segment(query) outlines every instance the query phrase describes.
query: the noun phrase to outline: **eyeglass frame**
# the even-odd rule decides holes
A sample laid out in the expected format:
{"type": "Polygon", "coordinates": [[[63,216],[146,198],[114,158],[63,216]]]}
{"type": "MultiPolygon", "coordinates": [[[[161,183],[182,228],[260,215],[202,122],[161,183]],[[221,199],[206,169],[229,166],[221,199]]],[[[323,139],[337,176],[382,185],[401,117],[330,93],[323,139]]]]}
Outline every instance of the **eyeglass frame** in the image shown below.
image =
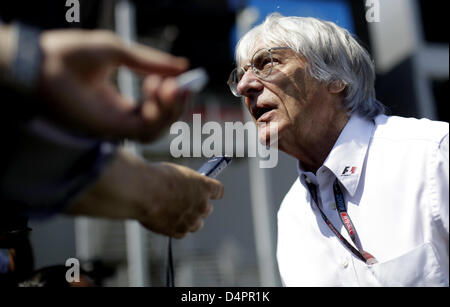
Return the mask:
{"type": "Polygon", "coordinates": [[[285,45],[284,47],[278,46],[280,47],[263,48],[256,50],[251,59],[250,63],[246,64],[246,65],[234,68],[230,74],[229,78],[227,82],[228,85],[233,95],[237,97],[243,97],[237,91],[237,85],[239,84],[240,80],[238,82],[232,81],[233,77],[237,76],[237,72],[240,68],[241,69],[245,72],[242,76],[242,78],[251,66],[253,72],[258,78],[263,80],[269,76],[272,72],[273,68],[273,58],[272,51],[277,50],[284,50],[291,49],[290,47],[286,47],[285,45]],[[263,77],[259,75],[259,71],[254,65],[254,56],[263,50],[265,50],[269,52],[271,62],[271,66],[269,72],[264,76],[263,77]]]}

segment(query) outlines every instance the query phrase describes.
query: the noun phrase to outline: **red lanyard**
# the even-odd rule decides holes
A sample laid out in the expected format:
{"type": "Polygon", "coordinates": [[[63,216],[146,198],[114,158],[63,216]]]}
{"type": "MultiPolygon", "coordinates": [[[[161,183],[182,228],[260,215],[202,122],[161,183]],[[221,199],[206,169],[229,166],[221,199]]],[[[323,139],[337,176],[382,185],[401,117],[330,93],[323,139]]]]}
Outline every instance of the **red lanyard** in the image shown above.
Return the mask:
{"type": "MultiPolygon", "coordinates": [[[[310,182],[308,178],[304,175],[305,180],[310,193],[323,219],[328,226],[340,241],[358,258],[362,261],[369,265],[377,263],[377,261],[374,256],[358,247],[358,250],[346,240],[337,230],[331,222],[326,216],[322,210],[319,205],[316,186],[310,182]]],[[[333,190],[336,203],[336,208],[338,212],[340,219],[353,242],[357,246],[358,246],[356,238],[357,238],[356,230],[347,212],[345,205],[344,196],[341,190],[337,178],[333,185],[333,190]]]]}

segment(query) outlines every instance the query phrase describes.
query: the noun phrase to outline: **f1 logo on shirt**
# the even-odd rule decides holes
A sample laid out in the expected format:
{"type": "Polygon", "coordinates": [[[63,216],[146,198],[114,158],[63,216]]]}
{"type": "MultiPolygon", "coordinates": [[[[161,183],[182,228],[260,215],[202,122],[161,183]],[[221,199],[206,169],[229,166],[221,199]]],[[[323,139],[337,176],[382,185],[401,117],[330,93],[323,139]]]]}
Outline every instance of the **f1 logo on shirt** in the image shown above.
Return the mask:
{"type": "Polygon", "coordinates": [[[357,167],[353,166],[346,166],[343,171],[341,175],[342,176],[349,176],[355,174],[357,167]]]}

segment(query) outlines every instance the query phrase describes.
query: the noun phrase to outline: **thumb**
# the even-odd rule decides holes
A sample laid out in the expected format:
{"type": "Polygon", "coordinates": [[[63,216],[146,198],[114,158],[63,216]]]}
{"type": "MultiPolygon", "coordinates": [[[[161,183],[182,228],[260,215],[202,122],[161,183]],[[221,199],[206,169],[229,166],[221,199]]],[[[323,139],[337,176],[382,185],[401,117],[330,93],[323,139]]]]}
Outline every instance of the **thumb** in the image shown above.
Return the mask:
{"type": "Polygon", "coordinates": [[[209,195],[210,199],[219,199],[223,198],[224,192],[224,188],[222,184],[218,181],[214,179],[207,177],[206,178],[206,182],[207,190],[209,191],[209,195]]]}

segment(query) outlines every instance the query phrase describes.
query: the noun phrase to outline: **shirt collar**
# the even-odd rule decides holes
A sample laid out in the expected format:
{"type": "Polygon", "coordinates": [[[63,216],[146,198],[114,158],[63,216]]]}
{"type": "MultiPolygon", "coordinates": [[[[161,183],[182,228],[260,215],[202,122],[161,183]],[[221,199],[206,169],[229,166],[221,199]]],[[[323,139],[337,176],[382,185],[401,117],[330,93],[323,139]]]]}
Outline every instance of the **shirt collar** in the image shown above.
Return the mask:
{"type": "MultiPolygon", "coordinates": [[[[358,185],[363,168],[366,155],[369,143],[374,131],[375,126],[373,122],[362,117],[356,114],[353,114],[342,131],[336,142],[325,161],[322,167],[328,168],[336,177],[345,188],[350,195],[354,196],[358,185]]],[[[299,163],[298,168],[300,176],[305,175],[311,178],[308,173],[302,170],[299,163]]]]}

